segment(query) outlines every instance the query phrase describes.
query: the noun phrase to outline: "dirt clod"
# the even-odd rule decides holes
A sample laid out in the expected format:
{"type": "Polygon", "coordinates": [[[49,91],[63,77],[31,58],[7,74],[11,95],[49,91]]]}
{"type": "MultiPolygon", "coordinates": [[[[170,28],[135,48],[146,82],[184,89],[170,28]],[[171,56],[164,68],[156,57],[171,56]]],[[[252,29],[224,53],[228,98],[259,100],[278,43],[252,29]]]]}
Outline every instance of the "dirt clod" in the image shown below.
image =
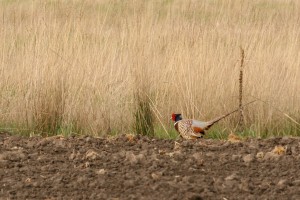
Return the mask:
{"type": "Polygon", "coordinates": [[[89,149],[86,153],[86,157],[85,155],[86,159],[90,160],[94,160],[98,158],[99,157],[101,156],[95,151],[91,149],[89,149]]]}
{"type": "Polygon", "coordinates": [[[256,158],[259,160],[263,159],[264,157],[264,153],[263,152],[259,152],[256,154],[256,158]]]}
{"type": "Polygon", "coordinates": [[[151,176],[154,180],[157,180],[161,178],[162,174],[161,172],[154,172],[156,173],[152,173],[151,176]]]}
{"type": "Polygon", "coordinates": [[[264,157],[264,160],[273,160],[278,161],[280,157],[281,156],[273,152],[267,152],[264,157]]]}
{"type": "Polygon", "coordinates": [[[248,154],[244,156],[243,155],[243,160],[245,163],[249,163],[253,161],[254,159],[254,155],[252,154],[248,154]]]}
{"type": "Polygon", "coordinates": [[[239,161],[237,160],[241,159],[242,156],[240,155],[232,155],[232,161],[239,161]]]}

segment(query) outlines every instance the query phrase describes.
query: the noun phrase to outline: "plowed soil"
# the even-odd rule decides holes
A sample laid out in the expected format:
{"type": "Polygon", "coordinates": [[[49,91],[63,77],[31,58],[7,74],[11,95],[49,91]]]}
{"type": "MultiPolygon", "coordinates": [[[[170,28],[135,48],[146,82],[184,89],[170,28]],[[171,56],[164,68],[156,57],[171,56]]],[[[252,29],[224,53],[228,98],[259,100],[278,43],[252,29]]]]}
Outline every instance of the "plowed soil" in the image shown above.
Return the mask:
{"type": "Polygon", "coordinates": [[[300,199],[300,138],[275,138],[263,140],[255,139],[250,139],[241,142],[209,140],[187,141],[162,140],[143,137],[121,136],[116,138],[70,137],[66,138],[57,136],[45,138],[39,137],[29,137],[12,136],[1,132],[0,137],[0,199],[137,199],[220,199],[224,200],[239,199],[300,199]]]}

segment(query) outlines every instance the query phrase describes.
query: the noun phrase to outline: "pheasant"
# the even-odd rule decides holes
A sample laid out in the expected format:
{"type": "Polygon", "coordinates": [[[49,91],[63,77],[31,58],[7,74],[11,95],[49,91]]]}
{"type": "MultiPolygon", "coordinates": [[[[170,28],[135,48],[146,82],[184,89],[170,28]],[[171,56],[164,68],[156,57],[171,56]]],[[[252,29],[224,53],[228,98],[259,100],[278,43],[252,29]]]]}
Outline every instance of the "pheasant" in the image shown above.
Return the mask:
{"type": "MultiPolygon", "coordinates": [[[[222,119],[240,110],[238,109],[235,110],[230,112],[214,119],[207,122],[200,121],[192,119],[182,119],[182,118],[181,114],[177,114],[173,113],[172,116],[172,120],[174,121],[174,125],[175,129],[179,132],[180,136],[185,139],[194,139],[201,138],[205,135],[205,131],[207,130],[213,125],[222,119]]],[[[252,101],[248,103],[243,105],[244,106],[253,102],[255,101],[252,101]]]]}

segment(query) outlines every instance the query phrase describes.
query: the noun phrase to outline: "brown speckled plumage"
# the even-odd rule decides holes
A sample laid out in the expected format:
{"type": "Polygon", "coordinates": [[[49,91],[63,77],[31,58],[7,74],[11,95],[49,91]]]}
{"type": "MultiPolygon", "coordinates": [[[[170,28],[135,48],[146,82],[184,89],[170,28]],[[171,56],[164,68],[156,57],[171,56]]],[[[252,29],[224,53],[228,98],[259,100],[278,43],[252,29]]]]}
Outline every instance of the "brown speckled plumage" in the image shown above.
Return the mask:
{"type": "Polygon", "coordinates": [[[202,129],[193,127],[192,124],[193,124],[193,120],[189,119],[184,119],[186,120],[181,120],[175,123],[175,129],[178,131],[182,138],[187,139],[193,139],[200,138],[204,135],[204,131],[202,129]]]}

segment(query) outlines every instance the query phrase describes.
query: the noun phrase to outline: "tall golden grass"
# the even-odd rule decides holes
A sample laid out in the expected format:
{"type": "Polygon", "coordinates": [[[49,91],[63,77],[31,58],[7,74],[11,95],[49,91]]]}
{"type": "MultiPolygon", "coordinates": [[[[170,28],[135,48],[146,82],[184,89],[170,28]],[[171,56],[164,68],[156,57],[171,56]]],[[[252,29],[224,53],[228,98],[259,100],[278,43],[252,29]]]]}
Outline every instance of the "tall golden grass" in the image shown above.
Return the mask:
{"type": "MultiPolygon", "coordinates": [[[[2,129],[49,134],[73,132],[91,134],[123,133],[132,131],[135,121],[135,114],[139,104],[136,99],[136,95],[140,95],[149,103],[156,127],[163,127],[166,132],[172,128],[169,118],[172,112],[180,112],[186,117],[208,120],[238,107],[239,95],[239,81],[240,45],[245,51],[243,101],[247,102],[256,98],[262,99],[265,103],[259,101],[251,105],[244,111],[246,126],[258,136],[265,133],[279,134],[283,133],[292,134],[299,133],[300,105],[300,2],[292,0],[216,0],[212,1],[176,0],[147,1],[139,0],[84,0],[46,0],[42,1],[22,0],[1,0],[0,5],[0,121],[2,129]]],[[[221,122],[222,131],[233,130],[238,122],[238,115],[234,115],[221,122]]]]}

